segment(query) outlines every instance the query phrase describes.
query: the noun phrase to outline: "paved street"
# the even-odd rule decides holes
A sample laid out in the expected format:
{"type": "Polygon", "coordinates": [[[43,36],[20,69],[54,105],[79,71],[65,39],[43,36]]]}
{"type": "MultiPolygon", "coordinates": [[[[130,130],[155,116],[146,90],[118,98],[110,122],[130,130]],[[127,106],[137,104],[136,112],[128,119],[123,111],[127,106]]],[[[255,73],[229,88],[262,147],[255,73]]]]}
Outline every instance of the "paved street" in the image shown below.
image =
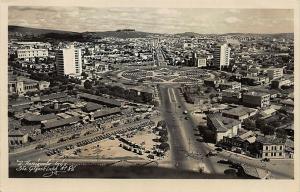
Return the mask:
{"type": "Polygon", "coordinates": [[[185,120],[183,113],[185,108],[181,100],[178,95],[178,90],[171,87],[161,86],[159,91],[162,103],[161,105],[163,118],[166,120],[169,130],[171,138],[171,147],[173,158],[173,162],[175,167],[181,169],[190,169],[195,170],[201,166],[205,165],[206,171],[212,173],[216,173],[216,168],[214,164],[209,159],[204,157],[207,152],[208,152],[208,148],[204,144],[197,141],[196,140],[195,132],[196,126],[190,117],[189,120],[185,120]]]}
{"type": "Polygon", "coordinates": [[[241,163],[271,171],[273,178],[293,178],[294,170],[289,168],[293,165],[293,160],[274,160],[267,163],[263,163],[258,159],[252,159],[241,156],[237,154],[225,151],[221,152],[216,156],[208,158],[204,156],[213,148],[207,145],[206,143],[198,141],[199,133],[196,121],[189,113],[186,116],[183,111],[188,110],[182,97],[181,97],[178,89],[169,85],[161,86],[159,90],[160,94],[162,113],[163,117],[166,121],[168,126],[171,138],[171,149],[173,157],[173,164],[176,168],[183,169],[196,170],[196,167],[200,165],[204,165],[206,171],[213,174],[216,173],[222,174],[227,167],[216,162],[222,159],[228,159],[234,162],[241,163]]]}

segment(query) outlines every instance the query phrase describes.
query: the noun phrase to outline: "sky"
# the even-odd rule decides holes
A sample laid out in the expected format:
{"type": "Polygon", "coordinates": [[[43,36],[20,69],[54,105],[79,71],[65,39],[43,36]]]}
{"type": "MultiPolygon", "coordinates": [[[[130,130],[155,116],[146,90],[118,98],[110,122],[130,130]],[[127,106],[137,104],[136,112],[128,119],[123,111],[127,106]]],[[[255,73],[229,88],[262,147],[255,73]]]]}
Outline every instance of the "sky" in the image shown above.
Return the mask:
{"type": "Polygon", "coordinates": [[[46,6],[42,7],[28,6],[11,6],[9,9],[8,19],[9,25],[15,25],[29,27],[49,29],[64,30],[77,32],[94,31],[109,31],[127,28],[134,29],[138,31],[175,34],[173,33],[193,32],[206,34],[213,33],[221,34],[224,33],[282,33],[293,32],[293,10],[289,9],[232,9],[184,8],[180,9],[176,8],[126,8],[128,7],[116,8],[78,7],[52,7],[46,6]]]}

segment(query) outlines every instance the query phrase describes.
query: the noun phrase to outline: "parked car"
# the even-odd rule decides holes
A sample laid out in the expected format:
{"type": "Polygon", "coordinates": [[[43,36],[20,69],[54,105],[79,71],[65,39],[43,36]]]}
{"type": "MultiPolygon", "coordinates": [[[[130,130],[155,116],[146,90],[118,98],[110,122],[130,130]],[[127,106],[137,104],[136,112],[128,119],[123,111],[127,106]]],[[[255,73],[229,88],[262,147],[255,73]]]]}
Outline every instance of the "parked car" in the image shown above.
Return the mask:
{"type": "Polygon", "coordinates": [[[217,161],[217,163],[226,164],[233,164],[233,162],[229,160],[225,159],[217,161]]]}
{"type": "Polygon", "coordinates": [[[210,152],[206,154],[206,157],[212,156],[216,156],[218,154],[216,152],[212,151],[210,151],[210,152]]]}
{"type": "Polygon", "coordinates": [[[149,154],[147,157],[151,159],[154,159],[154,155],[149,154]]]}
{"type": "Polygon", "coordinates": [[[269,158],[264,158],[260,161],[267,162],[271,161],[270,160],[269,158]]]}

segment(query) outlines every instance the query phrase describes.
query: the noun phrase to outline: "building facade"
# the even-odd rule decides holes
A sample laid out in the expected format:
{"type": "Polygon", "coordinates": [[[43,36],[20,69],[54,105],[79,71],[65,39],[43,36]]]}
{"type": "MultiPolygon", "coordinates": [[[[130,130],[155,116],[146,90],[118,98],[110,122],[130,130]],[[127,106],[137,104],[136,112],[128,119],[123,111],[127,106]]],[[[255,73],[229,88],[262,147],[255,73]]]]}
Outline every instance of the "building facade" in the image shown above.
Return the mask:
{"type": "Polygon", "coordinates": [[[9,146],[15,146],[22,145],[28,142],[28,133],[24,133],[19,130],[14,130],[10,132],[9,131],[8,138],[9,146]]]}
{"type": "Polygon", "coordinates": [[[254,107],[265,107],[269,106],[270,102],[270,94],[266,93],[256,92],[252,91],[254,92],[248,92],[243,94],[242,99],[242,101],[245,106],[254,107]]]}
{"type": "Polygon", "coordinates": [[[223,44],[223,45],[216,46],[216,47],[213,53],[213,67],[220,69],[222,69],[224,67],[228,67],[230,63],[230,49],[227,44],[223,44]]]}
{"type": "Polygon", "coordinates": [[[224,113],[222,113],[224,117],[226,117],[236,119],[240,121],[242,121],[256,114],[257,110],[252,108],[242,107],[238,107],[236,108],[231,109],[224,111],[222,112],[224,113]]]}
{"type": "Polygon", "coordinates": [[[207,116],[207,126],[214,134],[215,139],[214,137],[216,143],[220,141],[225,137],[227,137],[231,138],[237,135],[238,129],[242,128],[241,127],[241,122],[237,120],[225,117],[224,117],[220,114],[210,114],[208,115],[207,116]]]}
{"type": "Polygon", "coordinates": [[[291,86],[293,83],[288,79],[277,79],[272,81],[271,82],[271,87],[274,88],[281,88],[283,86],[291,86]]]}
{"type": "Polygon", "coordinates": [[[224,82],[226,83],[221,83],[220,82],[219,87],[221,90],[230,89],[241,89],[241,83],[239,82],[224,82]]]}
{"type": "Polygon", "coordinates": [[[258,138],[257,136],[256,142],[258,145],[260,149],[260,152],[259,157],[264,158],[275,159],[284,158],[285,156],[285,145],[283,140],[277,138],[271,137],[265,137],[259,136],[258,138]]]}
{"type": "Polygon", "coordinates": [[[67,75],[81,75],[82,71],[82,65],[81,54],[81,50],[79,49],[74,48],[74,47],[72,44],[69,48],[65,48],[61,50],[57,51],[56,56],[56,64],[57,74],[62,76],[67,75]]]}
{"type": "Polygon", "coordinates": [[[16,51],[17,55],[17,58],[22,59],[36,58],[35,57],[41,58],[48,57],[48,50],[46,49],[35,49],[32,48],[28,49],[19,49],[16,51]]]}
{"type": "Polygon", "coordinates": [[[267,74],[270,80],[277,79],[277,78],[281,78],[283,75],[283,69],[281,68],[271,68],[273,69],[268,69],[267,72],[267,74]]]}
{"type": "Polygon", "coordinates": [[[222,93],[222,102],[227,103],[233,103],[237,104],[240,103],[242,96],[241,92],[237,90],[229,89],[225,90],[223,90],[222,93]]]}
{"type": "Polygon", "coordinates": [[[23,77],[19,76],[14,79],[10,79],[8,83],[8,94],[15,94],[22,95],[28,92],[31,92],[40,90],[44,90],[50,87],[50,82],[42,81],[37,81],[23,77]]]}
{"type": "Polygon", "coordinates": [[[206,58],[197,58],[197,67],[205,67],[206,66],[206,62],[207,62],[206,58]]]}

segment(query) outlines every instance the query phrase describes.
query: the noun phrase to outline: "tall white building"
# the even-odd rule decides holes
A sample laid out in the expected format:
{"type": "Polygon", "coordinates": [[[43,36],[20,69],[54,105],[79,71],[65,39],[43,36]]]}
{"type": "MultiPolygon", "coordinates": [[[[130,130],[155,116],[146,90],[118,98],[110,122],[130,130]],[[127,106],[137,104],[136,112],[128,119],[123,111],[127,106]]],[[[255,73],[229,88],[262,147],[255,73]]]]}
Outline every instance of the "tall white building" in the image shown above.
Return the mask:
{"type": "Polygon", "coordinates": [[[217,68],[221,69],[225,66],[229,66],[230,54],[230,49],[227,44],[223,44],[223,45],[216,46],[214,51],[213,54],[213,67],[217,67],[217,68]]]}
{"type": "Polygon", "coordinates": [[[82,71],[81,51],[82,50],[74,48],[74,45],[71,45],[70,47],[57,51],[56,56],[56,62],[57,74],[60,75],[81,75],[82,71]]]}

